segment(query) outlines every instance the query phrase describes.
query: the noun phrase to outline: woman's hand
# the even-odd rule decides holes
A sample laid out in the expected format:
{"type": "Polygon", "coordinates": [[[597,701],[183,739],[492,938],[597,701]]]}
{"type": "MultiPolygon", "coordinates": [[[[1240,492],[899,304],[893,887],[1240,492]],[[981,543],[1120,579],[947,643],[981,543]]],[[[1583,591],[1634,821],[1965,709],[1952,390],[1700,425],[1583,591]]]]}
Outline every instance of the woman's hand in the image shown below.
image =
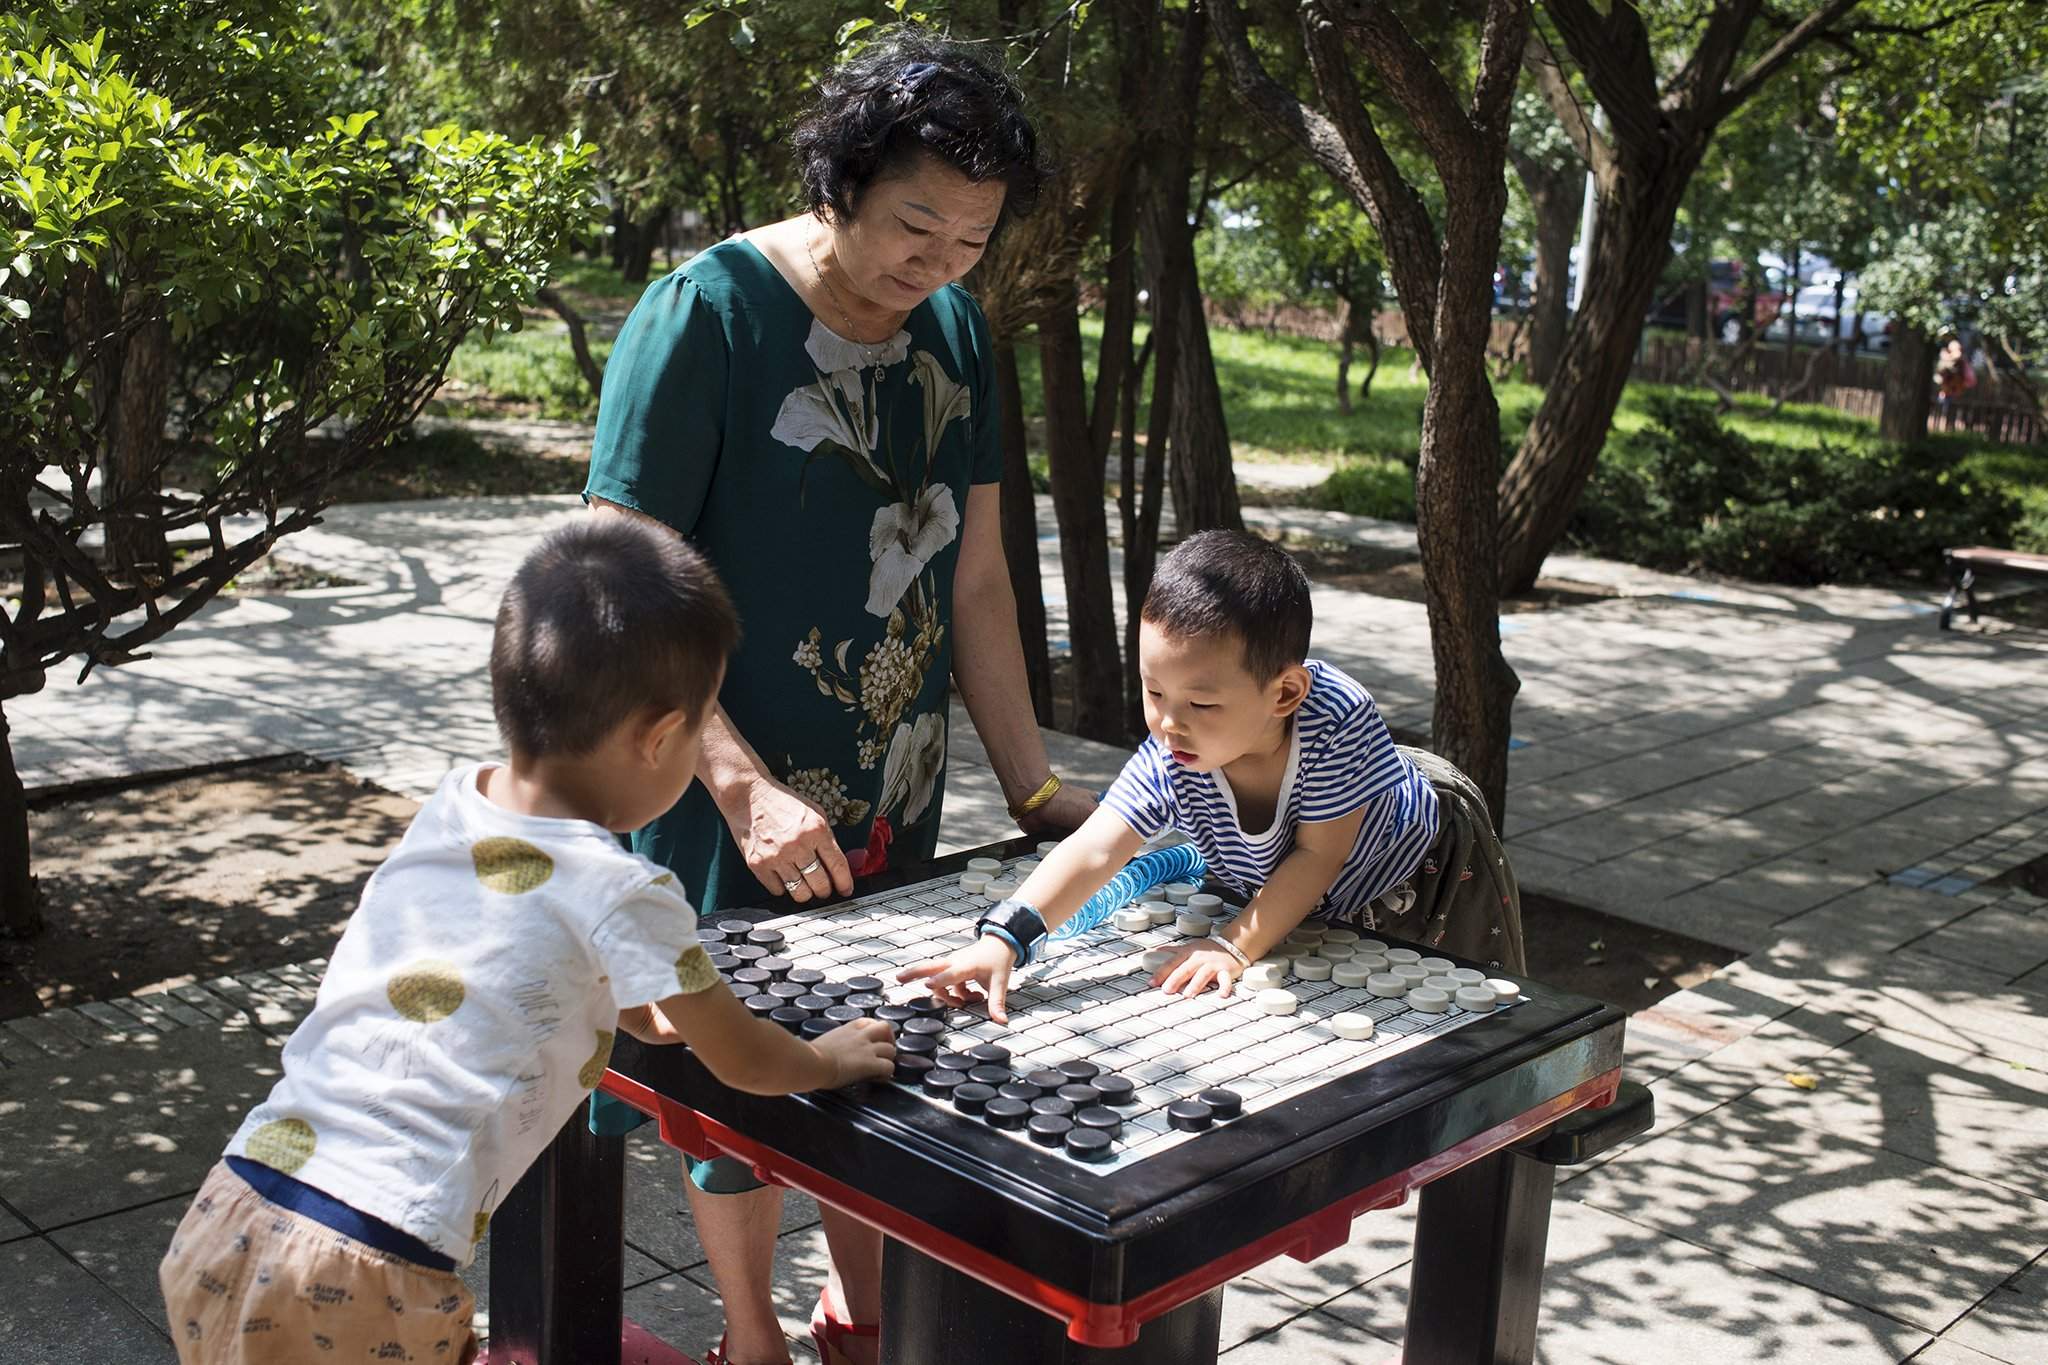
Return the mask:
{"type": "Polygon", "coordinates": [[[997,1023],[1007,1024],[1006,999],[1009,978],[1017,963],[1011,948],[995,935],[982,934],[973,945],[960,949],[943,959],[916,964],[897,973],[898,982],[922,980],[934,998],[943,1003],[964,1006],[974,1002],[967,988],[970,983],[979,986],[986,996],[989,1018],[997,1023]]]}
{"type": "Polygon", "coordinates": [[[1063,784],[1046,804],[1017,820],[1019,828],[1026,833],[1043,838],[1061,838],[1079,828],[1096,810],[1098,803],[1095,794],[1075,784],[1063,784]]]}
{"type": "Polygon", "coordinates": [[[819,809],[782,783],[762,777],[751,786],[743,823],[735,823],[731,832],[750,869],[770,895],[785,895],[798,904],[833,894],[848,895],[853,891],[853,878],[846,859],[834,838],[829,820],[819,809]]]}

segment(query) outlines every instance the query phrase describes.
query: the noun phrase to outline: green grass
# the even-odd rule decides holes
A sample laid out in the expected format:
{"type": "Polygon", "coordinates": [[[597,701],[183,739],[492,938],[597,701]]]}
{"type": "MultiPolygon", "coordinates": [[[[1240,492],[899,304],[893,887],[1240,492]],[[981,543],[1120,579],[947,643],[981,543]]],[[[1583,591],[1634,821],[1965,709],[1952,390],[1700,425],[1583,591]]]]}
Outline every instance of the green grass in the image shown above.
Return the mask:
{"type": "MultiPolygon", "coordinates": [[[[450,381],[432,402],[428,411],[447,416],[505,416],[510,403],[529,415],[562,420],[594,420],[597,404],[573,357],[564,323],[530,317],[521,330],[463,342],[451,359],[448,374],[450,381]]],[[[609,355],[611,340],[592,337],[591,350],[601,366],[609,355]]]]}

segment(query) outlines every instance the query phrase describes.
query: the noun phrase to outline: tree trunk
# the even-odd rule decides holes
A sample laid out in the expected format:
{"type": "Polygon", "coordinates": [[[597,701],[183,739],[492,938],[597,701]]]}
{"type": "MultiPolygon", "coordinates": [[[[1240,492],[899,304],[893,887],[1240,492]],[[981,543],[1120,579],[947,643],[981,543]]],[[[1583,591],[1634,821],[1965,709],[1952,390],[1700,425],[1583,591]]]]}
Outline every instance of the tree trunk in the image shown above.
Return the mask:
{"type": "Polygon", "coordinates": [[[1352,415],[1353,407],[1349,390],[1349,376],[1354,351],[1353,308],[1349,299],[1340,295],[1338,302],[1338,322],[1340,337],[1338,367],[1336,382],[1336,395],[1340,414],[1347,416],[1352,415]]]}
{"type": "Polygon", "coordinates": [[[596,360],[588,344],[586,319],[552,286],[544,286],[536,293],[536,300],[548,307],[562,319],[567,329],[574,359],[594,397],[602,397],[603,368],[596,360]]]}
{"type": "Polygon", "coordinates": [[[1353,322],[1356,340],[1365,346],[1369,355],[1366,373],[1359,383],[1359,400],[1364,401],[1369,399],[1371,387],[1381,363],[1381,348],[1374,325],[1377,312],[1378,299],[1374,299],[1369,306],[1360,309],[1355,301],[1353,307],[1353,322]]]}
{"type": "Polygon", "coordinates": [[[1879,427],[1880,438],[1888,443],[1909,444],[1925,440],[1932,399],[1932,337],[1925,331],[1901,320],[1895,329],[1886,367],[1879,427]]]}
{"type": "Polygon", "coordinates": [[[1171,413],[1171,477],[1177,535],[1183,538],[1201,529],[1243,529],[1230,440],[1190,241],[1175,257],[1175,277],[1166,283],[1175,293],[1179,314],[1177,397],[1171,413]]]}
{"type": "Polygon", "coordinates": [[[1634,360],[1647,309],[1670,252],[1670,234],[1683,193],[1700,156],[1696,148],[1686,153],[1688,164],[1622,168],[1601,190],[1590,259],[1598,264],[1586,277],[1579,310],[1570,325],[1556,375],[1500,484],[1502,591],[1510,595],[1527,591],[1539,575],[1543,561],[1564,530],[1584,485],[1593,471],[1634,360]]]}
{"type": "Polygon", "coordinates": [[[1497,829],[1504,826],[1510,720],[1519,681],[1501,652],[1498,618],[1499,576],[1494,512],[1498,443],[1498,406],[1485,372],[1485,313],[1481,312],[1477,340],[1460,335],[1468,329],[1439,313],[1435,358],[1424,409],[1416,485],[1417,526],[1436,680],[1431,746],[1470,777],[1484,795],[1497,829]]]}
{"type": "Polygon", "coordinates": [[[1157,265],[1151,291],[1156,300],[1174,299],[1177,313],[1175,399],[1170,416],[1170,480],[1178,538],[1203,529],[1243,527],[1226,418],[1217,379],[1193,246],[1189,182],[1193,178],[1194,130],[1200,118],[1199,94],[1208,26],[1191,7],[1174,54],[1173,121],[1156,144],[1157,187],[1148,217],[1157,265]]]}
{"type": "Polygon", "coordinates": [[[1568,326],[1570,251],[1577,228],[1581,200],[1568,183],[1579,178],[1571,175],[1556,176],[1524,174],[1522,178],[1536,214],[1535,294],[1530,317],[1529,352],[1529,380],[1538,387],[1547,387],[1556,374],[1568,326]]]}
{"type": "Polygon", "coordinates": [[[106,542],[110,568],[121,578],[132,580],[168,577],[169,553],[160,514],[164,424],[168,411],[172,353],[169,324],[158,318],[136,329],[127,339],[122,356],[119,385],[102,464],[104,505],[107,509],[106,542]]]}
{"type": "Polygon", "coordinates": [[[41,932],[43,925],[37,883],[31,872],[26,795],[15,767],[4,707],[0,707],[0,937],[29,938],[41,932]]]}
{"type": "Polygon", "coordinates": [[[1436,681],[1431,746],[1470,777],[1484,795],[1496,829],[1504,829],[1508,748],[1513,701],[1520,683],[1501,651],[1499,623],[1500,565],[1498,554],[1499,411],[1487,373],[1487,349],[1491,333],[1491,274],[1507,199],[1502,173],[1505,126],[1491,152],[1491,176],[1446,185],[1446,209],[1431,372],[1424,406],[1416,482],[1416,520],[1436,681]]]}
{"type": "Polygon", "coordinates": [[[667,207],[661,207],[638,221],[627,218],[621,211],[614,219],[616,228],[613,245],[613,262],[625,283],[643,283],[649,278],[652,256],[670,212],[667,207]]]}
{"type": "Polygon", "coordinates": [[[1108,567],[1107,521],[1104,503],[1105,452],[1093,446],[1083,370],[1083,349],[1078,320],[1078,289],[1072,279],[1063,284],[1066,297],[1040,321],[1039,336],[1050,481],[1058,519],[1075,677],[1074,732],[1088,738],[1119,744],[1125,739],[1120,718],[1121,668],[1108,567]]]}
{"type": "Polygon", "coordinates": [[[995,347],[999,398],[1001,402],[1002,475],[1000,493],[1002,543],[1016,607],[1017,620],[1034,714],[1040,726],[1054,724],[1052,679],[1039,560],[1035,494],[1030,475],[1022,393],[1014,344],[1005,341],[995,347]]]}

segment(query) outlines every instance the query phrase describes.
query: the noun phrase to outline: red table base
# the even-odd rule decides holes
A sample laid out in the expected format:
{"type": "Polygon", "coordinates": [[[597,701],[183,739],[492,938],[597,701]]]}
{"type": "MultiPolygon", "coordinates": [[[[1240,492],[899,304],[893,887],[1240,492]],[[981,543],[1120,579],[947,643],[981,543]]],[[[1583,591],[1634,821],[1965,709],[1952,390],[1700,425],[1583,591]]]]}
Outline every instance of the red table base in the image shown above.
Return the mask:
{"type": "Polygon", "coordinates": [[[1504,1148],[1580,1109],[1611,1104],[1621,1079],[1618,1067],[1321,1211],[1306,1216],[1228,1255],[1124,1303],[1097,1303],[1048,1284],[973,1245],[967,1244],[608,1069],[599,1088],[656,1119],[663,1142],[698,1159],[723,1154],[748,1162],[763,1181],[794,1187],[859,1219],[931,1257],[1067,1323],[1070,1340],[1099,1348],[1126,1347],[1137,1339],[1140,1327],[1276,1256],[1312,1261],[1348,1241],[1352,1221],[1361,1213],[1402,1205],[1412,1191],[1504,1148]]]}

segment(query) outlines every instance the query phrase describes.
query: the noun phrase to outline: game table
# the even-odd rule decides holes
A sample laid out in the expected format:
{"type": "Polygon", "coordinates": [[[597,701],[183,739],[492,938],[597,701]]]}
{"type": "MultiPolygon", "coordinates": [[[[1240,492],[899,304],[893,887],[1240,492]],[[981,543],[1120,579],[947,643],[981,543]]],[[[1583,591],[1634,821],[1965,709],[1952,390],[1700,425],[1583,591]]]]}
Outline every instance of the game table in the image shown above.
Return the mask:
{"type": "MultiPolygon", "coordinates": [[[[1532,1145],[1563,1116],[1610,1104],[1620,1084],[1624,1015],[1614,1007],[1524,981],[1512,1007],[1398,1040],[1389,1019],[1379,1041],[1398,1044],[1358,1069],[1334,1068],[1282,1087],[1227,1121],[1153,1138],[1127,1126],[1115,1162],[1099,1166],[991,1125],[903,1082],[791,1097],[748,1096],[719,1086],[685,1047],[651,1047],[621,1036],[601,1088],[657,1120],[663,1141],[695,1156],[725,1153],[751,1163],[759,1175],[847,1211],[885,1233],[882,1358],[891,1365],[1214,1362],[1224,1284],[1281,1253],[1309,1261],[1344,1244],[1355,1216],[1420,1197],[1404,1353],[1412,1363],[1491,1365],[1532,1360],[1554,1165],[1532,1145]]],[[[491,1220],[490,1361],[546,1365],[655,1365],[688,1359],[621,1318],[623,1138],[595,1135],[578,1115],[491,1220]]],[[[862,880],[856,899],[949,888],[974,856],[1028,857],[1031,841],[1016,840],[862,880]]],[[[1029,1021],[1029,990],[1011,1002],[1013,1029],[1029,1021]]],[[[784,924],[784,904],[739,917],[784,924]]],[[[819,919],[845,907],[809,907],[819,919]]]]}

